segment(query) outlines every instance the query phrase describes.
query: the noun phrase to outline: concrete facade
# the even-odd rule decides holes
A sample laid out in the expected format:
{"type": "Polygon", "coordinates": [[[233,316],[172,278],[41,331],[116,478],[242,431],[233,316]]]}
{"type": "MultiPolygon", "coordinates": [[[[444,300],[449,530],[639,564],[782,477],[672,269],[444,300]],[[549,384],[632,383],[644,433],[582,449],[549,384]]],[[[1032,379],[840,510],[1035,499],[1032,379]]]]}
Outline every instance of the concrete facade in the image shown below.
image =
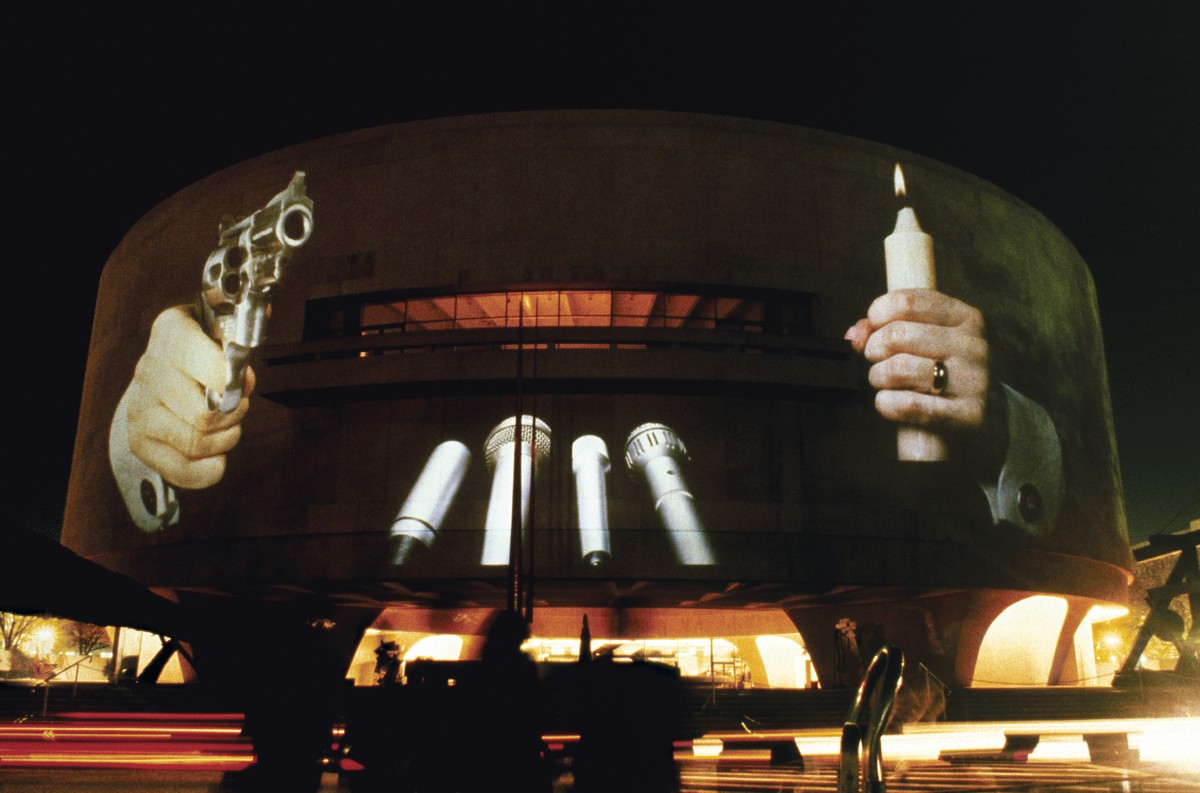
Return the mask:
{"type": "Polygon", "coordinates": [[[716,117],[637,111],[574,111],[453,118],[371,129],[288,148],[227,169],[170,197],[132,228],[107,264],[101,281],[63,543],[112,569],[183,596],[284,597],[288,592],[367,609],[437,600],[439,608],[499,606],[504,579],[463,555],[421,570],[390,566],[385,531],[426,452],[412,441],[434,424],[478,433],[510,410],[518,364],[511,329],[315,339],[306,321],[316,303],[343,300],[351,310],[369,297],[580,288],[702,291],[804,304],[807,332],[775,335],[677,329],[540,328],[521,375],[562,427],[577,413],[595,414],[618,435],[654,408],[675,409],[723,432],[692,452],[722,459],[721,469],[699,479],[714,495],[708,523],[722,555],[717,566],[693,570],[665,564],[652,544],[635,545],[617,571],[581,570],[572,559],[568,437],[538,498],[537,597],[549,606],[783,609],[803,633],[822,679],[835,677],[832,625],[843,615],[880,627],[868,642],[899,644],[953,682],[966,682],[990,619],[1031,592],[1063,595],[1072,604],[1068,638],[1091,603],[1124,601],[1130,567],[1096,300],[1087,268],[1067,239],[1034,209],[969,174],[887,146],[791,126],[716,117]],[[209,491],[183,494],[185,519],[178,528],[145,536],[124,521],[103,450],[114,411],[158,311],[192,301],[217,218],[255,208],[297,170],[305,171],[316,206],[316,233],[287,273],[273,309],[268,345],[253,363],[259,382],[241,446],[231,456],[225,482],[209,491]],[[894,163],[903,162],[912,202],[937,246],[939,289],[984,310],[998,378],[1044,406],[1062,439],[1065,488],[1060,518],[1035,533],[991,521],[971,471],[953,464],[901,465],[886,456],[895,430],[874,413],[864,365],[841,336],[885,287],[882,244],[899,208],[891,187],[894,163]],[[568,349],[565,344],[605,345],[607,349],[568,349]]]}

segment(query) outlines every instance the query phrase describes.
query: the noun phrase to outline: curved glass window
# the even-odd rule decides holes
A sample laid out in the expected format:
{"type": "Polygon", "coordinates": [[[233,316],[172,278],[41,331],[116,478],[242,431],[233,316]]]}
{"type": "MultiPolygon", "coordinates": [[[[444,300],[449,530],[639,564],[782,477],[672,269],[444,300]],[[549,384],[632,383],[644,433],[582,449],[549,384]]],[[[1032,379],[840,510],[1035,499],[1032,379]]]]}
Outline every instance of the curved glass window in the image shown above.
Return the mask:
{"type": "Polygon", "coordinates": [[[635,327],[686,328],[762,332],[765,326],[766,304],[762,300],[667,292],[610,290],[546,290],[496,292],[427,297],[412,297],[396,300],[362,302],[361,307],[360,330],[362,334],[517,327],[522,324],[531,327],[635,327]]]}

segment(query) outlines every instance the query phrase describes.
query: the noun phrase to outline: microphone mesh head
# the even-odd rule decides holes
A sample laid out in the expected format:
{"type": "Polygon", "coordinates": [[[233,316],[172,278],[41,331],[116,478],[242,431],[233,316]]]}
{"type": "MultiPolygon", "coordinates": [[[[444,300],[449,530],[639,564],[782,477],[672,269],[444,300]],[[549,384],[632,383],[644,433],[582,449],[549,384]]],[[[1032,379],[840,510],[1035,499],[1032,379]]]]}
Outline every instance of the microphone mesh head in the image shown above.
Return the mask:
{"type": "Polygon", "coordinates": [[[678,458],[688,458],[687,448],[674,430],[662,423],[650,422],[636,427],[631,433],[626,443],[625,452],[626,463],[630,471],[639,471],[651,460],[658,457],[667,456],[678,458]]]}
{"type": "MultiPolygon", "coordinates": [[[[549,458],[551,429],[541,420],[525,414],[522,418],[521,444],[533,444],[535,451],[535,461],[541,462],[549,458]]],[[[484,450],[485,461],[490,470],[494,468],[498,455],[507,446],[512,447],[516,437],[516,417],[511,417],[501,422],[490,432],[485,441],[484,450]]]]}

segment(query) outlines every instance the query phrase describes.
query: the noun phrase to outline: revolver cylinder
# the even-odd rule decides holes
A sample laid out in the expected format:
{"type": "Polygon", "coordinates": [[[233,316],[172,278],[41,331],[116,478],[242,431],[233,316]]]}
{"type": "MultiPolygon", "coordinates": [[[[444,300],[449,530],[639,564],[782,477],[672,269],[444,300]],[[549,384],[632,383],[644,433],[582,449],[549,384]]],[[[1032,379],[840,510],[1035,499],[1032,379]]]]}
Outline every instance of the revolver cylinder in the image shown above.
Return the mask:
{"type": "Polygon", "coordinates": [[[283,264],[293,251],[307,242],[313,231],[313,203],[305,193],[304,172],[296,172],[287,187],[261,208],[244,218],[221,228],[218,245],[210,254],[203,268],[200,307],[200,318],[206,330],[223,348],[226,358],[227,377],[223,394],[209,393],[209,405],[224,412],[232,412],[240,402],[244,387],[245,368],[251,351],[265,341],[273,292],[281,280],[283,264]]]}

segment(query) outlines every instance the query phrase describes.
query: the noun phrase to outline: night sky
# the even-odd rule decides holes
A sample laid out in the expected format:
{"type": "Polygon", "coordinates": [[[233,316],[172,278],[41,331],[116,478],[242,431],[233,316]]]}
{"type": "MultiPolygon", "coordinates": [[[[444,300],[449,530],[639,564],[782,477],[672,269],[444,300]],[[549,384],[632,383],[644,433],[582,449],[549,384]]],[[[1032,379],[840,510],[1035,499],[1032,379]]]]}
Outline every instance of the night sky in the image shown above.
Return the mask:
{"type": "Polygon", "coordinates": [[[1072,240],[1091,269],[1098,291],[1131,538],[1185,529],[1200,507],[1200,150],[1200,4],[1074,3],[1004,3],[991,14],[967,3],[864,4],[822,3],[656,5],[627,16],[613,4],[572,3],[573,14],[514,12],[505,4],[391,21],[368,14],[281,24],[293,12],[279,6],[271,17],[199,15],[187,26],[161,18],[16,19],[4,31],[7,251],[9,348],[18,352],[9,387],[9,424],[15,428],[16,529],[56,535],[60,528],[98,276],[108,255],[135,220],[168,195],[224,167],[289,144],[369,126],[450,115],[559,108],[636,108],[712,113],[808,126],[886,143],[947,163],[996,184],[1039,210],[1072,240]]]}

